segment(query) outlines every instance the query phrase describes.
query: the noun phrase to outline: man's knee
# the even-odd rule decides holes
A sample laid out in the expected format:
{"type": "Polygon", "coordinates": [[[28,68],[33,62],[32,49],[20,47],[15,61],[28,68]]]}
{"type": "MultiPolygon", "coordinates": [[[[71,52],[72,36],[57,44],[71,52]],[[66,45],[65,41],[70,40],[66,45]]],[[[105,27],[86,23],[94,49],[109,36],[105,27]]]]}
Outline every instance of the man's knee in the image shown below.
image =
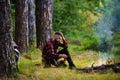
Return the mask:
{"type": "Polygon", "coordinates": [[[60,54],[68,54],[69,52],[67,48],[65,48],[61,50],[57,53],[60,54]]]}
{"type": "Polygon", "coordinates": [[[63,50],[63,54],[66,54],[68,57],[69,53],[69,52],[67,48],[64,48],[63,50]]]}

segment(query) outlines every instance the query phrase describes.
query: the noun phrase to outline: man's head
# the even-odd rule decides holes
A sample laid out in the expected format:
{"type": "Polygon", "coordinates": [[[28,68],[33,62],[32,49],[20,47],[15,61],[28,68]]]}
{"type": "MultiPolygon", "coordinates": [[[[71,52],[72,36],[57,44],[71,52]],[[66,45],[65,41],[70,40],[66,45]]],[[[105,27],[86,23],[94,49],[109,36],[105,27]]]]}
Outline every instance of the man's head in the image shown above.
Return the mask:
{"type": "Polygon", "coordinates": [[[62,37],[63,35],[63,33],[61,32],[55,32],[54,36],[55,35],[58,35],[62,37]]]}
{"type": "Polygon", "coordinates": [[[53,37],[54,41],[57,43],[63,43],[63,36],[62,32],[56,32],[53,37]]]}

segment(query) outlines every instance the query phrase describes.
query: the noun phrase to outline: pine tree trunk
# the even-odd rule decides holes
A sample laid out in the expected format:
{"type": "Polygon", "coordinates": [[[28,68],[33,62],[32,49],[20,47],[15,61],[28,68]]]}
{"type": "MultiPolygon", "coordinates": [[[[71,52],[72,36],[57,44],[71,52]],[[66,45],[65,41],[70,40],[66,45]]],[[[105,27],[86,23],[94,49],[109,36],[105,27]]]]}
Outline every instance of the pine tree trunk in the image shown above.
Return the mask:
{"type": "Polygon", "coordinates": [[[16,15],[15,22],[16,20],[15,25],[15,42],[18,44],[20,51],[26,51],[27,50],[29,45],[28,42],[28,0],[16,0],[15,2],[15,6],[16,14],[15,12],[16,15]]]}
{"type": "Polygon", "coordinates": [[[47,39],[51,38],[52,36],[52,18],[53,4],[53,0],[35,0],[36,6],[36,28],[37,42],[37,46],[38,48],[42,48],[42,47],[47,39]]]}
{"type": "Polygon", "coordinates": [[[34,0],[28,0],[28,21],[29,35],[29,45],[32,46],[34,45],[35,37],[35,7],[34,0]]]}
{"type": "Polygon", "coordinates": [[[10,6],[10,0],[0,0],[0,77],[3,76],[12,76],[16,71],[16,69],[14,60],[13,56],[14,58],[14,54],[12,52],[12,43],[11,45],[12,39],[12,30],[11,25],[12,27],[11,23],[11,19],[10,6]]]}

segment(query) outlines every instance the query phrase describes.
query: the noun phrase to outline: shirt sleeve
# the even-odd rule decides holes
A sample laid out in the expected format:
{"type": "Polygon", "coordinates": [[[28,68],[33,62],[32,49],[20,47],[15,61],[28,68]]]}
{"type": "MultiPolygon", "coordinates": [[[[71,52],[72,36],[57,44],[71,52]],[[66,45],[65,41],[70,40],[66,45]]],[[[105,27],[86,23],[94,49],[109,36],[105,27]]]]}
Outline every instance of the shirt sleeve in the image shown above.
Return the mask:
{"type": "Polygon", "coordinates": [[[68,44],[66,40],[64,40],[63,43],[59,43],[59,47],[60,46],[64,48],[68,48],[68,44]]]}

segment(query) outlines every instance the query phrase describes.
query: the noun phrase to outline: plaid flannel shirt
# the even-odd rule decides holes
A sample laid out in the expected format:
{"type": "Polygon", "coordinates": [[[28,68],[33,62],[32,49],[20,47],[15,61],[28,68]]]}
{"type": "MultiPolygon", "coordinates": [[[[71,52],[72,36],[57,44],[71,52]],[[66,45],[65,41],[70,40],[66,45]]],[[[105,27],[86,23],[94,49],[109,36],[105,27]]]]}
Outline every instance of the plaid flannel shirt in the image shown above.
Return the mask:
{"type": "Polygon", "coordinates": [[[69,47],[67,46],[67,42],[65,41],[63,41],[63,44],[59,43],[60,44],[54,44],[56,43],[51,40],[53,39],[51,39],[47,41],[42,50],[42,55],[44,58],[48,58],[53,57],[54,58],[58,58],[58,56],[57,51],[59,46],[65,48],[69,47]]]}

